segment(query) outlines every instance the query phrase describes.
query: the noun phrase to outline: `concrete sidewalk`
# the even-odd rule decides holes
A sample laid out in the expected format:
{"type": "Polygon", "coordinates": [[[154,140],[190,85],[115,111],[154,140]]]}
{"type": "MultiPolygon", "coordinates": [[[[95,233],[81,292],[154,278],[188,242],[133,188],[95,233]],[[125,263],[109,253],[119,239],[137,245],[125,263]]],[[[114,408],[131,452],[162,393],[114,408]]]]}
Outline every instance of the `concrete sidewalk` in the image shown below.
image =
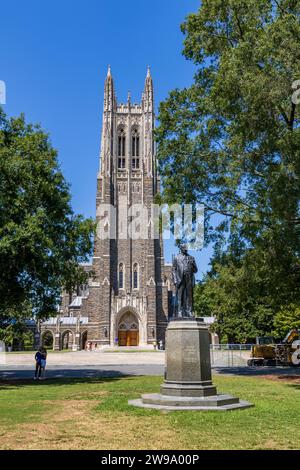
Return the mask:
{"type": "MultiPolygon", "coordinates": [[[[67,366],[61,365],[52,366],[47,367],[46,374],[46,379],[88,378],[132,376],[146,375],[161,376],[163,379],[164,371],[164,364],[149,364],[137,365],[129,364],[118,365],[72,365],[67,366]]],[[[235,367],[233,368],[227,367],[212,368],[213,375],[219,374],[221,375],[246,377],[247,376],[257,377],[274,376],[287,376],[300,377],[300,370],[289,367],[280,367],[276,368],[272,367],[259,367],[255,368],[245,367],[235,367]]],[[[14,367],[8,366],[0,366],[0,380],[18,380],[29,379],[33,380],[34,372],[34,366],[19,365],[14,367]]]]}
{"type": "MultiPolygon", "coordinates": [[[[84,351],[65,353],[57,352],[48,354],[47,361],[46,374],[47,378],[82,378],[105,377],[132,375],[164,375],[165,354],[164,351],[141,351],[137,352],[128,350],[120,352],[114,352],[106,350],[96,352],[88,352],[84,351]]],[[[5,355],[6,363],[0,365],[0,380],[15,379],[29,379],[33,378],[35,364],[34,357],[34,353],[12,354],[5,355]]],[[[300,375],[300,368],[282,367],[218,367],[212,367],[213,374],[235,375],[240,376],[281,375],[300,375]]]]}
{"type": "MultiPolygon", "coordinates": [[[[46,368],[46,379],[89,378],[110,377],[133,376],[146,375],[163,376],[164,372],[164,365],[120,365],[78,366],[74,365],[69,367],[65,366],[51,366],[46,368]]],[[[34,366],[30,367],[26,366],[16,366],[12,368],[8,366],[4,367],[0,367],[0,380],[18,380],[29,379],[33,380],[34,374],[34,366]]]]}
{"type": "MultiPolygon", "coordinates": [[[[69,366],[118,365],[134,365],[157,364],[164,365],[165,355],[164,351],[158,351],[150,350],[146,352],[142,351],[136,352],[128,350],[120,352],[112,352],[108,350],[102,350],[95,352],[80,351],[76,352],[65,352],[67,353],[57,352],[49,353],[47,357],[47,369],[52,366],[69,366]]],[[[8,366],[13,368],[19,366],[30,366],[34,364],[34,360],[35,352],[30,353],[7,353],[5,356],[5,362],[1,365],[8,366]]]]}

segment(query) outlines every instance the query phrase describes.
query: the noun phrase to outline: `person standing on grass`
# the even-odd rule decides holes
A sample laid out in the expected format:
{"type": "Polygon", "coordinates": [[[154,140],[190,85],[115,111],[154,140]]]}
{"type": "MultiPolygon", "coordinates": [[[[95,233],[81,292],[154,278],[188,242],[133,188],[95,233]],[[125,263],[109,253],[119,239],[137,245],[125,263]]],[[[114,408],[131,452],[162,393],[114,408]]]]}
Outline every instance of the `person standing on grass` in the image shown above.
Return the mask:
{"type": "Polygon", "coordinates": [[[43,357],[42,352],[42,348],[38,348],[40,349],[36,352],[35,357],[36,364],[34,380],[40,379],[41,377],[41,370],[42,372],[41,362],[43,357]]]}
{"type": "Polygon", "coordinates": [[[47,350],[44,348],[42,348],[41,353],[42,354],[41,361],[41,369],[42,373],[41,374],[41,378],[45,379],[46,358],[47,360],[47,350]]]}

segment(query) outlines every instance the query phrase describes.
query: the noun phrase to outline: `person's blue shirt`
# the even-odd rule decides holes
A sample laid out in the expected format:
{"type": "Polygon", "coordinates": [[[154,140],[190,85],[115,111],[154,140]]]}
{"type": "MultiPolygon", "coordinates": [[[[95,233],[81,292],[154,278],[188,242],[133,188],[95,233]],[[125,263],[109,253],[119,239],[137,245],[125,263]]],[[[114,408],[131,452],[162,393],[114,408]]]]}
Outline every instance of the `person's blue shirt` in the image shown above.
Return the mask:
{"type": "Polygon", "coordinates": [[[39,365],[41,362],[41,358],[42,360],[43,356],[39,350],[35,355],[35,359],[39,365]]]}

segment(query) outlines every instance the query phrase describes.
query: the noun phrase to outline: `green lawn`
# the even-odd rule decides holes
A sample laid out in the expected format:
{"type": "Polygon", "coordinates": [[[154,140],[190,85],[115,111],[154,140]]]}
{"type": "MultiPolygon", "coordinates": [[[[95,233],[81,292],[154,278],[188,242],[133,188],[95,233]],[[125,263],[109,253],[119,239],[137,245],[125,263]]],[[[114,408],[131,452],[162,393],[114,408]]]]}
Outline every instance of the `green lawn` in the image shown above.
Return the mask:
{"type": "Polygon", "coordinates": [[[74,379],[37,382],[32,381],[0,382],[0,449],[192,449],[299,449],[300,435],[299,419],[300,399],[300,383],[291,379],[274,381],[260,378],[240,377],[228,377],[219,375],[214,377],[214,381],[220,391],[234,394],[255,404],[254,408],[224,412],[162,412],[131,407],[127,404],[127,400],[138,397],[143,393],[158,391],[162,379],[158,377],[134,377],[110,379],[74,379]]]}

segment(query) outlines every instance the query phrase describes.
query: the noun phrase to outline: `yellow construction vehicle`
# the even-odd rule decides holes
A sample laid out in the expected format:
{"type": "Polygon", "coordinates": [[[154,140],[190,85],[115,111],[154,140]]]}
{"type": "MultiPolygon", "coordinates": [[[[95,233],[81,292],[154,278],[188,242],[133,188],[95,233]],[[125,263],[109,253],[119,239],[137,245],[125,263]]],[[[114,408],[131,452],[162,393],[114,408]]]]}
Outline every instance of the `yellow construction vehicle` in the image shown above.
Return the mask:
{"type": "Polygon", "coordinates": [[[252,346],[250,359],[248,361],[248,366],[276,366],[280,365],[297,367],[300,366],[300,331],[292,328],[281,343],[277,344],[275,343],[274,339],[261,337],[257,338],[257,344],[252,346]]]}

